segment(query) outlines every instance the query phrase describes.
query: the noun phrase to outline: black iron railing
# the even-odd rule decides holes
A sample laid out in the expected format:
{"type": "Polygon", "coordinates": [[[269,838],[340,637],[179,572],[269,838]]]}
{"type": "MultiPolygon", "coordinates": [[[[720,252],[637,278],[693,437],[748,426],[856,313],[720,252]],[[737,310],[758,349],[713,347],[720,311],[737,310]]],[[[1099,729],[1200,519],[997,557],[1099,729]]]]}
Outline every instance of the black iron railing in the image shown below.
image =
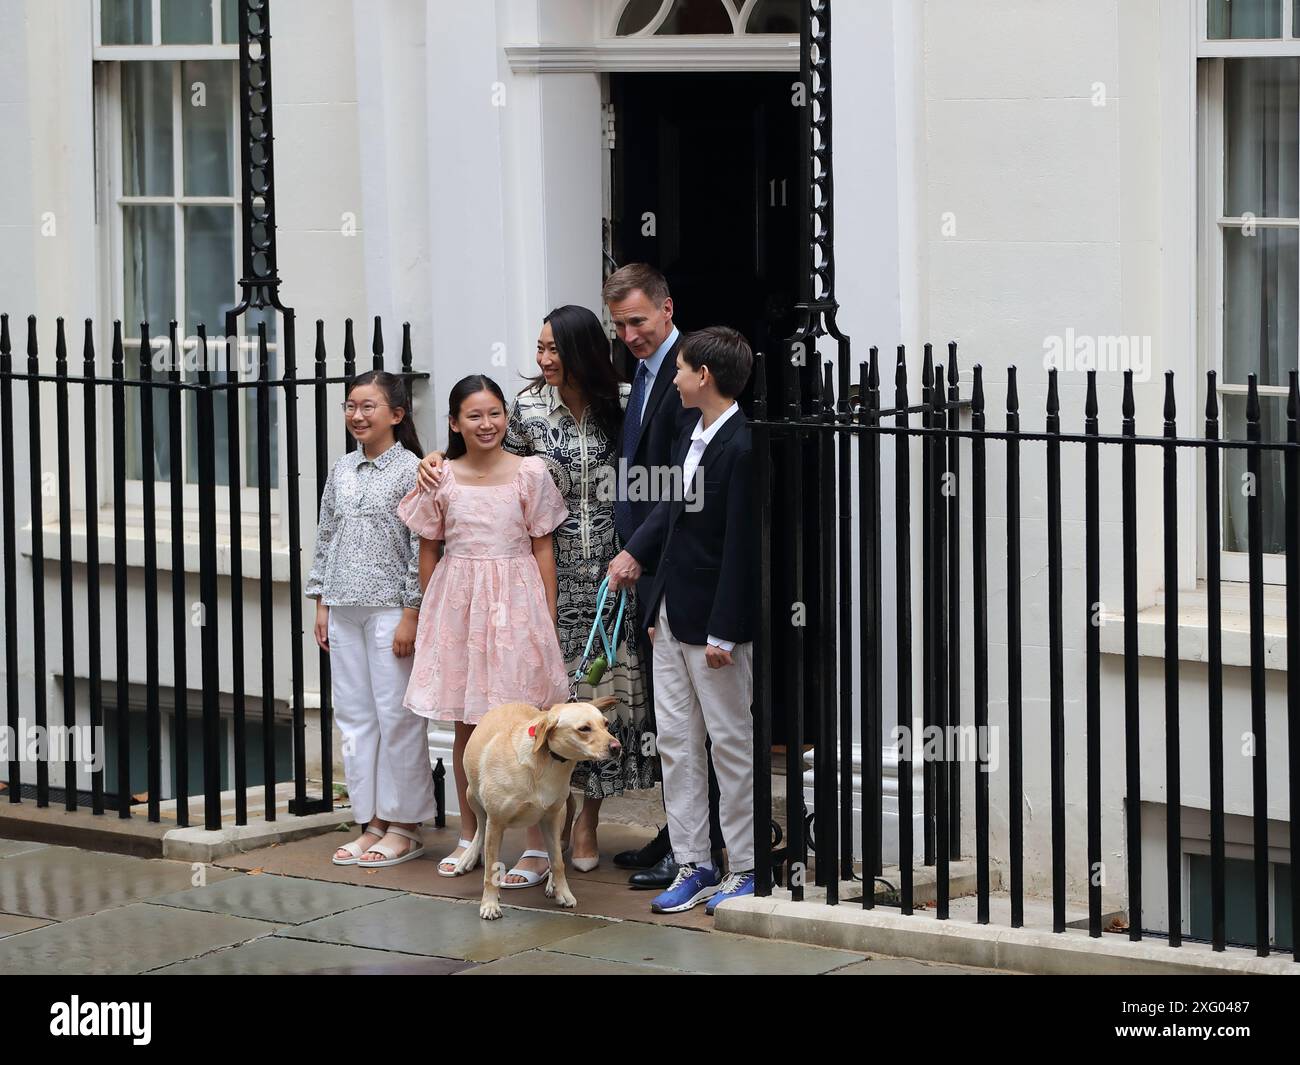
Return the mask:
{"type": "MultiPolygon", "coordinates": [[[[1249,377],[1245,440],[1222,439],[1215,373],[1207,374],[1203,436],[1178,435],[1173,373],[1166,373],[1162,435],[1138,436],[1132,369],[1124,372],[1121,434],[1101,433],[1096,370],[1089,371],[1079,433],[1064,429],[1056,369],[1049,370],[1043,430],[1022,429],[1015,367],[1008,368],[1005,429],[989,427],[982,367],[975,366],[969,399],[959,397],[956,344],[949,346],[946,374],[926,345],[919,404],[912,403],[904,350],[898,349],[892,407],[881,404],[881,360],[875,347],[852,388],[845,339],[834,337],[839,359],[822,363],[811,333],[796,337],[773,377],[758,358],[753,421],[761,530],[761,613],[755,675],[756,825],[767,826],[770,814],[772,714],[781,713],[788,744],[787,846],[774,854],[774,868],[797,902],[807,875],[837,904],[838,882],[855,879],[851,750],[855,722],[863,756],[861,778],[862,907],[877,906],[873,882],[882,871],[882,745],[887,717],[912,734],[913,712],[942,738],[938,753],[923,763],[922,864],[935,866],[936,916],[950,917],[950,863],[963,857],[962,781],[953,732],[968,724],[987,734],[991,698],[1007,705],[1005,849],[990,851],[990,807],[1004,796],[991,794],[987,747],[980,742],[973,776],[977,921],[990,921],[991,867],[995,860],[1009,872],[1010,924],[1023,926],[1025,893],[1024,774],[1026,755],[1048,764],[1052,928],[1061,933],[1067,926],[1066,782],[1085,776],[1088,932],[1101,936],[1103,849],[1101,615],[1101,454],[1119,448],[1121,519],[1124,750],[1107,755],[1124,765],[1124,840],[1129,938],[1143,937],[1141,804],[1142,764],[1139,721],[1138,558],[1160,551],[1164,589],[1164,746],[1169,943],[1179,945],[1184,925],[1180,769],[1188,763],[1179,725],[1189,713],[1208,721],[1212,943],[1225,947],[1224,707],[1219,498],[1224,452],[1242,452],[1255,490],[1248,495],[1249,651],[1255,939],[1259,954],[1269,953],[1268,721],[1265,686],[1262,456],[1280,454],[1285,504],[1287,780],[1273,783],[1288,795],[1290,854],[1300,853],[1300,612],[1300,384],[1290,372],[1286,440],[1263,440],[1257,380],[1249,377]],[[1191,450],[1203,472],[1208,643],[1204,704],[1180,703],[1178,585],[1179,453],[1191,450]],[[1045,533],[1047,561],[1047,742],[1044,750],[1025,750],[1022,534],[1035,526],[1045,533]],[[1085,614],[1067,610],[1063,594],[1063,475],[1074,493],[1080,480],[1062,458],[1083,455],[1085,614]],[[1083,759],[1068,762],[1064,655],[1067,627],[1084,626],[1083,759]],[[882,442],[888,439],[894,465],[895,589],[892,618],[885,617],[881,576],[882,442]],[[990,690],[989,565],[1006,565],[1006,690],[990,690]],[[1138,455],[1144,451],[1162,458],[1162,540],[1139,526],[1138,455]],[[1005,545],[989,542],[988,472],[1000,448],[1005,466],[1005,545]],[[1045,478],[1046,518],[1021,517],[1021,463],[1033,460],[1045,478]],[[814,816],[808,820],[803,798],[802,729],[815,722],[814,816]],[[797,524],[788,542],[772,543],[773,485],[783,507],[817,520],[797,524]],[[884,633],[892,628],[896,706],[883,704],[884,633]],[[819,608],[801,625],[788,623],[808,586],[823,589],[819,608]],[[804,537],[817,538],[816,573],[804,573],[804,537]],[[773,656],[783,659],[784,690],[772,690],[773,656]],[[785,391],[769,413],[768,389],[774,379],[785,391]],[[806,684],[800,669],[819,670],[822,684],[806,684]],[[920,482],[914,483],[914,443],[921,449],[920,482]],[[963,559],[959,545],[968,529],[972,558],[963,559]],[[919,570],[920,604],[912,603],[914,568],[919,570]],[[815,456],[816,482],[807,478],[807,456],[815,456]],[[810,866],[806,819],[818,861],[810,866]],[[965,640],[971,681],[962,685],[965,640]],[[912,679],[919,654],[920,706],[912,679]],[[858,481],[850,487],[851,453],[856,458],[858,481]],[[855,691],[851,662],[861,664],[855,691]]],[[[898,906],[904,915],[914,912],[912,810],[913,747],[899,744],[898,906]]],[[[757,893],[771,893],[773,867],[759,868],[757,893]]],[[[1300,914],[1300,881],[1291,877],[1290,912],[1300,914]]]]}
{"type": "MultiPolygon", "coordinates": [[[[330,394],[341,400],[357,370],[352,321],[345,322],[342,376],[329,374],[323,321],[317,320],[313,376],[297,376],[293,311],[283,310],[278,352],[283,361],[283,376],[271,375],[266,323],[259,323],[254,366],[240,367],[236,343],[211,343],[201,325],[194,344],[182,345],[173,320],[167,344],[152,345],[147,325],[141,325],[138,376],[129,376],[120,322],[114,325],[109,375],[102,377],[92,321],[86,320],[81,373],[70,368],[63,319],[57,320],[53,372],[40,358],[36,318],[28,317],[26,371],[14,371],[8,315],[0,316],[0,478],[3,484],[3,554],[7,725],[11,736],[22,736],[25,710],[20,691],[19,633],[32,652],[34,681],[29,703],[34,727],[47,731],[47,563],[44,533],[51,483],[42,454],[43,396],[53,387],[56,425],[60,611],[63,727],[78,726],[77,677],[85,676],[92,741],[115,750],[115,761],[91,772],[90,808],[96,815],[115,807],[120,818],[132,815],[131,765],[141,752],[131,736],[131,681],[144,685],[147,819],[159,822],[166,759],[162,742],[160,651],[171,641],[174,680],[170,688],[176,822],[187,826],[190,794],[203,794],[204,828],[221,828],[221,721],[228,716],[233,734],[234,823],[247,823],[249,790],[262,786],[266,819],[276,818],[277,701],[290,703],[294,797],[287,809],[295,815],[332,810],[332,714],[327,656],[320,652],[320,796],[308,796],[302,598],[302,541],[298,509],[300,392],[310,392],[315,450],[315,484],[318,503],[329,468],[330,394]],[[239,396],[250,390],[255,400],[246,435],[257,456],[256,498],[260,633],[255,642],[246,634],[241,539],[252,515],[245,512],[239,396]],[[25,383],[31,543],[30,573],[18,568],[15,518],[16,462],[14,383],[25,383]],[[249,653],[261,656],[262,781],[248,781],[246,663],[249,653]],[[282,594],[275,585],[271,454],[277,440],[283,440],[287,478],[281,485],[282,550],[287,550],[290,577],[282,594]],[[81,397],[85,492],[75,515],[69,394],[81,397]],[[164,625],[159,602],[158,532],[161,512],[170,523],[171,619],[164,625]],[[189,780],[190,699],[200,702],[202,781],[189,780]],[[186,527],[197,519],[198,603],[187,591],[186,527]],[[141,537],[143,594],[132,600],[127,529],[141,537]],[[117,632],[114,687],[105,686],[100,628],[110,623],[117,632]],[[186,397],[194,397],[192,431],[198,477],[187,482],[183,441],[186,397]],[[190,688],[186,650],[198,607],[201,673],[197,692],[190,688]],[[218,397],[225,397],[227,486],[217,483],[218,397]],[[128,469],[132,454],[139,454],[139,517],[129,522],[128,469]],[[100,515],[111,506],[113,558],[99,558],[100,515]],[[291,692],[276,694],[274,662],[290,656],[291,692]],[[103,613],[99,583],[105,566],[114,572],[112,614],[103,613]],[[84,524],[86,548],[84,571],[73,560],[74,520],[84,524]],[[32,617],[18,618],[18,586],[30,580],[32,617]],[[169,448],[169,477],[157,476],[154,450],[165,441],[169,448]],[[219,583],[218,550],[226,547],[230,577],[223,592],[219,583]],[[143,641],[144,669],[132,674],[130,649],[143,641]],[[75,650],[84,633],[87,667],[78,673],[75,650]],[[128,409],[138,421],[136,438],[128,443],[128,409]],[[100,492],[100,462],[109,476],[109,493],[100,492]],[[166,412],[160,425],[155,415],[155,398],[166,412]],[[100,453],[103,440],[111,439],[111,456],[100,453]],[[112,713],[104,714],[105,693],[111,694],[112,713]],[[159,488],[167,492],[166,510],[160,509],[159,488]],[[221,682],[223,660],[232,682],[221,682]],[[273,394],[279,425],[272,422],[273,394]]],[[[77,763],[68,747],[62,800],[69,811],[77,809],[77,763]]],[[[9,754],[9,802],[22,802],[20,744],[9,754]]],[[[409,380],[429,377],[413,370],[410,325],[404,324],[399,373],[409,380]]],[[[50,802],[48,762],[36,759],[35,799],[42,807],[50,802]]],[[[384,345],[380,319],[375,319],[372,368],[384,368],[384,345]]],[[[226,337],[235,336],[231,314],[226,337]]],[[[356,444],[343,429],[347,449],[356,444]]]]}

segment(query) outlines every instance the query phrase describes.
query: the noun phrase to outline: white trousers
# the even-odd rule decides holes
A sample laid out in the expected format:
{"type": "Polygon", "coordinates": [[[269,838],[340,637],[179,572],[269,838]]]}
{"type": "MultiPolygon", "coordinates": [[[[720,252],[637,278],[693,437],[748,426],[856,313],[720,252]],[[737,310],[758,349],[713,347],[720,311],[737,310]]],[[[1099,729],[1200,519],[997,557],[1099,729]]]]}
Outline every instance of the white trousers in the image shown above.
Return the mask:
{"type": "Polygon", "coordinates": [[[720,790],[719,815],[730,870],[747,870],[755,867],[753,791],[752,642],[738,643],[732,652],[733,664],[716,669],[708,667],[705,646],[679,643],[670,631],[665,602],[660,605],[653,644],[653,682],[658,751],[661,761],[665,804],[674,857],[678,863],[698,863],[710,860],[707,736],[712,742],[712,758],[720,790]]]}
{"type": "Polygon", "coordinates": [[[338,606],[329,608],[329,638],[334,717],[342,736],[345,774],[355,820],[362,825],[374,819],[418,824],[433,818],[436,812],[431,772],[426,720],[402,706],[414,659],[397,657],[392,650],[394,634],[404,612],[397,607],[338,606]]]}

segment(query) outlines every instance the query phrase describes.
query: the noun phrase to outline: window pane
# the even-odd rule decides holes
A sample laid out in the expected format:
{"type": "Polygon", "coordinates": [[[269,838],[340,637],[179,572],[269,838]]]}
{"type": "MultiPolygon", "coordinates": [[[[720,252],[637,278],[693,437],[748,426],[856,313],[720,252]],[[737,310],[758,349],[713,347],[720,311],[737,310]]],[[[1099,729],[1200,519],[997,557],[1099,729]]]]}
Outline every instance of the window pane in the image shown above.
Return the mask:
{"type": "MultiPolygon", "coordinates": [[[[184,207],[185,271],[185,326],[187,335],[195,335],[199,324],[206,325],[209,342],[207,365],[215,371],[213,382],[224,381],[227,353],[220,343],[225,336],[225,314],[236,302],[234,207],[204,205],[184,207]]],[[[226,392],[216,392],[213,402],[216,484],[229,485],[228,424],[228,400],[226,392]]],[[[187,423],[189,427],[187,450],[187,480],[199,481],[197,417],[197,396],[191,392],[187,397],[187,423]]],[[[196,381],[198,376],[195,368],[186,373],[187,380],[196,381]]]]}
{"type": "Polygon", "coordinates": [[[105,721],[104,738],[105,764],[107,768],[103,775],[105,795],[119,798],[116,770],[119,744],[126,741],[129,749],[129,786],[132,794],[144,793],[149,787],[149,744],[146,712],[127,711],[127,737],[122,737],[117,728],[117,683],[105,681],[100,688],[105,721]]]}
{"type": "MultiPolygon", "coordinates": [[[[214,451],[215,482],[220,486],[229,486],[229,459],[228,392],[217,387],[226,380],[227,351],[223,343],[224,326],[209,331],[206,362],[203,361],[203,349],[197,345],[188,350],[183,377],[189,382],[198,382],[198,367],[205,366],[210,372],[209,380],[213,386],[212,401],[214,426],[211,438],[214,451]]],[[[185,394],[186,453],[186,482],[199,483],[198,430],[198,392],[188,390],[185,394]]]]}
{"type": "Polygon", "coordinates": [[[1208,0],[1208,22],[1207,35],[1210,40],[1253,38],[1277,38],[1281,37],[1282,0],[1208,0]]]}
{"type": "MultiPolygon", "coordinates": [[[[144,404],[151,396],[153,409],[153,475],[156,480],[168,480],[171,476],[168,394],[165,389],[150,389],[148,397],[144,388],[132,387],[127,389],[125,397],[126,475],[128,479],[141,479],[143,475],[141,457],[143,453],[141,431],[144,404]]],[[[160,348],[157,343],[158,335],[166,341],[166,332],[155,336],[152,332],[149,354],[153,379],[163,379],[171,362],[165,346],[160,348]]],[[[129,380],[140,380],[142,376],[140,367],[141,349],[138,342],[124,346],[124,377],[129,380]]]]}
{"type": "Polygon", "coordinates": [[[1285,385],[1287,372],[1297,365],[1297,230],[1257,227],[1251,237],[1235,227],[1224,231],[1223,383],[1245,384],[1249,373],[1257,373],[1260,385],[1285,385]]]}
{"type": "MultiPolygon", "coordinates": [[[[213,391],[213,413],[214,423],[213,442],[216,485],[229,486],[228,392],[224,391],[213,391]]],[[[186,418],[187,432],[186,481],[193,483],[199,483],[197,392],[186,392],[186,418]]],[[[214,346],[209,344],[210,365],[224,365],[224,359],[217,354],[214,346]]],[[[213,374],[212,380],[214,384],[225,380],[225,370],[213,374]]],[[[185,376],[190,380],[197,380],[197,374],[189,371],[185,376]]]]}
{"type": "Polygon", "coordinates": [[[616,32],[618,36],[625,36],[634,34],[646,27],[657,13],[663,0],[630,0],[620,17],[616,32]]]}
{"type": "Polygon", "coordinates": [[[1300,59],[1290,58],[1226,59],[1224,96],[1225,212],[1228,216],[1295,217],[1300,213],[1300,199],[1297,194],[1297,130],[1300,125],[1300,59]]]}
{"type": "Polygon", "coordinates": [[[255,340],[258,334],[258,324],[265,321],[268,344],[272,345],[276,343],[277,335],[277,314],[273,308],[251,308],[244,313],[242,328],[244,333],[255,340]]]}
{"type": "MultiPolygon", "coordinates": [[[[245,407],[245,422],[248,441],[245,449],[246,459],[246,482],[249,487],[259,486],[258,463],[260,452],[257,429],[258,408],[256,390],[246,390],[244,395],[245,407]]],[[[279,389],[273,388],[269,390],[269,414],[270,436],[268,449],[270,470],[269,486],[275,489],[278,485],[278,427],[279,389]]],[[[271,347],[268,351],[268,377],[273,380],[280,376],[278,350],[271,347]]],[[[253,365],[257,365],[258,356],[255,349],[252,353],[253,365]]]]}
{"type": "Polygon", "coordinates": [[[187,62],[182,65],[181,100],[183,143],[184,193],[195,196],[232,196],[232,158],[234,151],[232,99],[232,72],[235,65],[225,62],[187,62]]]}
{"type": "Polygon", "coordinates": [[[105,45],[136,44],[152,44],[151,0],[101,0],[101,43],[105,45]]]}
{"type": "Polygon", "coordinates": [[[212,0],[161,0],[161,39],[163,44],[209,44],[213,43],[212,20],[212,0]]]}
{"type": "Polygon", "coordinates": [[[801,3],[797,0],[759,0],[751,14],[746,28],[748,33],[769,33],[798,34],[800,30],[800,13],[801,3]]]}
{"type": "Polygon", "coordinates": [[[239,44],[238,8],[238,0],[222,0],[222,42],[228,44],[239,44]]]}
{"type": "Polygon", "coordinates": [[[1293,870],[1291,865],[1274,864],[1275,911],[1274,943],[1277,948],[1295,950],[1291,891],[1291,878],[1293,870]]]}
{"type": "MultiPolygon", "coordinates": [[[[1247,452],[1242,449],[1225,449],[1223,453],[1223,550],[1246,553],[1248,546],[1250,484],[1247,478],[1247,452]]],[[[1259,491],[1262,517],[1262,549],[1265,554],[1283,554],[1285,550],[1285,526],[1286,504],[1282,453],[1266,451],[1261,453],[1259,491]]],[[[1284,441],[1286,437],[1285,396],[1262,396],[1261,401],[1261,438],[1266,441],[1284,441]]],[[[1224,439],[1246,440],[1246,396],[1226,394],[1222,396],[1224,439]]]]}
{"type": "Polygon", "coordinates": [[[734,30],[730,16],[720,0],[674,0],[673,7],[664,22],[656,31],[656,35],[732,34],[734,30]]]}
{"type": "MultiPolygon", "coordinates": [[[[1226,858],[1224,864],[1225,935],[1229,943],[1251,945],[1255,943],[1254,910],[1254,884],[1253,863],[1244,859],[1226,858]]],[[[1208,940],[1212,938],[1211,859],[1206,855],[1190,855],[1190,934],[1196,938],[1208,940]]]]}
{"type": "Polygon", "coordinates": [[[122,207],[124,275],[124,334],[139,337],[139,323],[147,320],[152,335],[165,335],[169,323],[176,313],[174,222],[173,207],[160,205],[130,205],[122,207]]]}
{"type": "Polygon", "coordinates": [[[173,127],[172,118],[173,66],[172,62],[142,62],[122,64],[123,194],[127,196],[164,196],[173,194],[173,127]]]}
{"type": "Polygon", "coordinates": [[[236,304],[234,208],[224,206],[189,206],[184,208],[185,242],[185,302],[184,327],[189,335],[196,333],[198,324],[206,325],[209,337],[222,336],[225,331],[225,313],[236,304]]]}

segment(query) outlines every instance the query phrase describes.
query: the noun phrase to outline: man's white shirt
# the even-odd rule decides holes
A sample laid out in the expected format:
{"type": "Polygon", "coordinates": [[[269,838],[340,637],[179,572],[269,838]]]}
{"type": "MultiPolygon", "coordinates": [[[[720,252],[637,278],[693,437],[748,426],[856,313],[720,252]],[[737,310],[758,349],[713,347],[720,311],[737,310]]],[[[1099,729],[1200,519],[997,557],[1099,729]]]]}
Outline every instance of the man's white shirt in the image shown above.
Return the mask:
{"type": "Polygon", "coordinates": [[[644,424],[644,413],[655,381],[665,359],[666,354],[679,335],[678,329],[674,326],[669,334],[653,354],[646,359],[644,364],[647,370],[647,375],[644,394],[642,398],[641,420],[644,424]]]}

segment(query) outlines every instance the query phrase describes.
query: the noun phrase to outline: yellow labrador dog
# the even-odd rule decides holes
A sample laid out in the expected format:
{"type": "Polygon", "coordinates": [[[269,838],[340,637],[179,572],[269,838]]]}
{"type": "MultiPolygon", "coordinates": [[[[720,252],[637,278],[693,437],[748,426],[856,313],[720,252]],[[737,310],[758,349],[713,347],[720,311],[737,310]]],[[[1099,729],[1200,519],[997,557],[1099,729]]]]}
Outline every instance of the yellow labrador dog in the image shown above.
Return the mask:
{"type": "Polygon", "coordinates": [[[481,854],[484,862],[484,886],[479,917],[489,921],[503,916],[498,897],[506,873],[498,855],[505,830],[539,824],[547,847],[551,869],[545,891],[564,908],[576,907],[576,899],[568,887],[560,844],[571,775],[578,761],[607,759],[619,751],[620,745],[610,732],[602,711],[618,701],[606,696],[591,703],[560,703],[544,711],[528,704],[514,703],[494,707],[481,719],[465,748],[464,759],[468,800],[477,820],[477,829],[470,846],[457,862],[457,872],[471,870],[481,854]]]}

